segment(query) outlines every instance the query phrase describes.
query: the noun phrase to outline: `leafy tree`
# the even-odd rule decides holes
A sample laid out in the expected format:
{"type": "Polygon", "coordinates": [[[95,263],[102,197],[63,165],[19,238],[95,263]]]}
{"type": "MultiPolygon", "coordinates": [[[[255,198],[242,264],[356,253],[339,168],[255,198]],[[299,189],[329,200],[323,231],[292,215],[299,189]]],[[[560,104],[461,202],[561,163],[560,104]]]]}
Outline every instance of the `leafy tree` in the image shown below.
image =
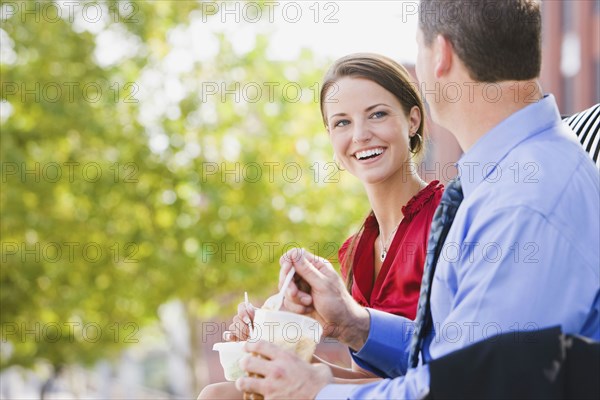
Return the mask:
{"type": "Polygon", "coordinates": [[[101,7],[103,19],[90,25],[68,14],[53,19],[54,2],[21,2],[13,15],[6,18],[7,2],[2,4],[6,16],[2,23],[1,97],[3,109],[11,112],[1,120],[1,218],[2,266],[0,270],[2,342],[1,369],[11,365],[28,366],[42,358],[55,364],[88,363],[116,354],[124,345],[144,340],[138,329],[157,320],[157,307],[174,298],[184,303],[193,340],[189,361],[192,372],[200,361],[198,322],[232,314],[244,291],[263,298],[275,291],[279,256],[287,248],[297,244],[336,261],[337,247],[368,209],[357,183],[334,169],[329,142],[321,121],[317,99],[320,79],[326,67],[305,50],[294,63],[268,59],[268,35],[258,35],[253,49],[239,55],[226,34],[212,35],[219,51],[207,61],[194,57],[186,68],[177,68],[177,54],[193,54],[194,48],[182,49],[174,38],[193,34],[194,22],[202,13],[197,2],[118,2],[89,3],[101,7]],[[103,38],[114,35],[133,46],[131,52],[108,64],[97,55],[103,38]],[[32,14],[23,13],[23,7],[36,11],[32,14]]]}

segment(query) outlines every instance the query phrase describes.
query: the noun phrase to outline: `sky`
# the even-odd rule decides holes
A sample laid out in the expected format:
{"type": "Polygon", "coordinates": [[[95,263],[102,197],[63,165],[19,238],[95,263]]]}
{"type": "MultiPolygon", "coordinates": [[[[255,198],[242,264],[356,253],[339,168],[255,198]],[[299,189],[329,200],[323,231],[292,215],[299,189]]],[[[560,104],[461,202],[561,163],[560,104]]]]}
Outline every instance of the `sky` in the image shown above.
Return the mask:
{"type": "Polygon", "coordinates": [[[283,58],[294,58],[299,48],[303,46],[311,49],[318,55],[335,58],[351,53],[365,51],[381,53],[402,62],[414,63],[416,56],[416,48],[415,35],[417,23],[416,11],[418,4],[414,1],[363,1],[310,2],[285,2],[273,11],[273,26],[276,32],[272,37],[273,54],[283,58]],[[302,11],[301,17],[294,18],[296,9],[302,11]],[[298,18],[298,22],[288,22],[298,18]],[[292,3],[300,7],[291,6],[292,3]]]}
{"type": "Polygon", "coordinates": [[[310,48],[318,57],[337,58],[350,53],[363,51],[376,52],[389,56],[403,63],[414,63],[416,56],[417,1],[373,1],[361,0],[357,1],[269,1],[263,11],[258,11],[255,2],[204,2],[201,7],[205,15],[198,15],[194,21],[201,33],[214,32],[226,32],[236,47],[242,51],[252,47],[254,32],[269,32],[271,40],[269,58],[294,60],[302,47],[310,48]]]}

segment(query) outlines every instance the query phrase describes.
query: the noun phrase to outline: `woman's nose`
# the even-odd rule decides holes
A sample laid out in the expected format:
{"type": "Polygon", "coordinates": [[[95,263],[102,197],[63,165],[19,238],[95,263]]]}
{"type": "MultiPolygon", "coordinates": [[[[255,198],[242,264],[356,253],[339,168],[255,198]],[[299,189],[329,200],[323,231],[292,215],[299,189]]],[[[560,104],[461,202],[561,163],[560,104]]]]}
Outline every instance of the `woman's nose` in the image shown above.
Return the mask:
{"type": "Polygon", "coordinates": [[[354,126],[353,136],[353,140],[355,143],[366,142],[370,141],[373,135],[370,129],[367,125],[368,124],[360,123],[356,123],[354,126]]]}

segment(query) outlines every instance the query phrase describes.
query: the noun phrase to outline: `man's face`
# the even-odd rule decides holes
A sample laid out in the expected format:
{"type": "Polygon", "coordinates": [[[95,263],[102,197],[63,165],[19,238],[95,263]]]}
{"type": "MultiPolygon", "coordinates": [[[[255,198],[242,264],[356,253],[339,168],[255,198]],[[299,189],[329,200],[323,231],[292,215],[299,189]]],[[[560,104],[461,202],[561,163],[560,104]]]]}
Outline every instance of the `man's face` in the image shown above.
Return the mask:
{"type": "Polygon", "coordinates": [[[423,78],[424,78],[423,73],[424,63],[428,62],[425,58],[425,53],[427,49],[424,42],[423,32],[419,26],[416,33],[417,52],[416,67],[415,65],[416,70],[416,74],[419,81],[422,82],[423,78]]]}
{"type": "Polygon", "coordinates": [[[422,95],[429,106],[431,117],[437,123],[436,112],[436,95],[439,91],[439,82],[435,79],[434,72],[434,59],[432,46],[426,46],[423,33],[420,27],[418,27],[416,36],[417,50],[418,50],[415,69],[422,95]]]}

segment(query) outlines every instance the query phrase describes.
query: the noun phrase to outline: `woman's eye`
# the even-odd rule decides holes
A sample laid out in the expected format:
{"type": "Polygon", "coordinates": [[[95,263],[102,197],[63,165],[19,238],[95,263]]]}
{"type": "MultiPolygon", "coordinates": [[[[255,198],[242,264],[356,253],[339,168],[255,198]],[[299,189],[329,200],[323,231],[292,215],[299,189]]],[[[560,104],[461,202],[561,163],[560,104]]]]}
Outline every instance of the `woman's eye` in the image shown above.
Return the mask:
{"type": "Polygon", "coordinates": [[[371,115],[371,118],[376,119],[382,118],[387,115],[387,112],[383,111],[377,111],[371,115]]]}
{"type": "Polygon", "coordinates": [[[340,120],[334,123],[334,127],[340,127],[345,126],[349,124],[349,121],[347,120],[340,120]]]}

